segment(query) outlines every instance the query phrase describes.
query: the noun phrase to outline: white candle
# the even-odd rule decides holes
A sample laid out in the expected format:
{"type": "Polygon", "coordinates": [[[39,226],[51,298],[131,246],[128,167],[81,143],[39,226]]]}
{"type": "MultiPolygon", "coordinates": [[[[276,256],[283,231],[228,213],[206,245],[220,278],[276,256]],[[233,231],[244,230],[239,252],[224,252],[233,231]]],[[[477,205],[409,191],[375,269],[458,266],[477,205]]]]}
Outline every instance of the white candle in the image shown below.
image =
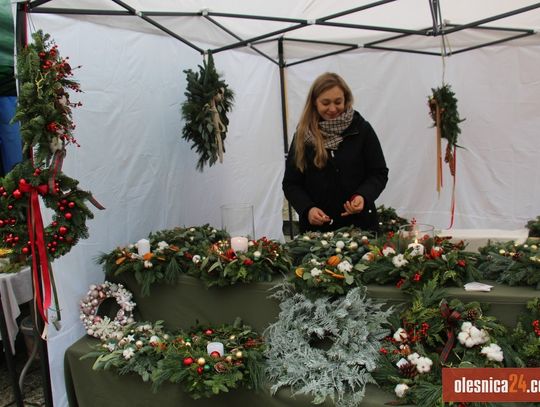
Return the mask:
{"type": "Polygon", "coordinates": [[[136,246],[137,246],[138,253],[140,256],[144,256],[146,254],[150,252],[150,244],[149,240],[145,239],[141,239],[137,242],[136,246]]]}
{"type": "Polygon", "coordinates": [[[232,237],[231,240],[231,248],[236,252],[246,252],[248,249],[248,239],[245,237],[232,237]]]}
{"type": "Polygon", "coordinates": [[[212,355],[213,352],[218,352],[221,357],[224,355],[224,347],[223,343],[219,342],[211,342],[207,344],[207,351],[208,355],[212,355]]]}
{"type": "Polygon", "coordinates": [[[410,255],[414,257],[418,256],[422,256],[424,253],[424,246],[421,244],[415,239],[415,242],[408,245],[408,248],[411,249],[410,255]]]}

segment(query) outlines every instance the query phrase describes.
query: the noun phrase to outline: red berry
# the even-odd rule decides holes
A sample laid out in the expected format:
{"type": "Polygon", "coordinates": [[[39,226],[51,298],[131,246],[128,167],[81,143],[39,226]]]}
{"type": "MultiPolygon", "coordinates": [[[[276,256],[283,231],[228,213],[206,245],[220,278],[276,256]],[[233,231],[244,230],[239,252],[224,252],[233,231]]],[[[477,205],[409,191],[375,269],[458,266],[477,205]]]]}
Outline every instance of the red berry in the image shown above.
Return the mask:
{"type": "Polygon", "coordinates": [[[20,190],[16,189],[17,190],[14,190],[12,194],[15,199],[20,199],[22,196],[22,192],[20,190]]]}
{"type": "Polygon", "coordinates": [[[64,213],[66,214],[64,215],[67,220],[70,220],[72,218],[72,214],[70,212],[66,212],[68,213],[64,213]]]}
{"type": "Polygon", "coordinates": [[[189,357],[187,357],[183,359],[183,363],[185,366],[189,366],[194,363],[194,362],[193,358],[189,357]]]}

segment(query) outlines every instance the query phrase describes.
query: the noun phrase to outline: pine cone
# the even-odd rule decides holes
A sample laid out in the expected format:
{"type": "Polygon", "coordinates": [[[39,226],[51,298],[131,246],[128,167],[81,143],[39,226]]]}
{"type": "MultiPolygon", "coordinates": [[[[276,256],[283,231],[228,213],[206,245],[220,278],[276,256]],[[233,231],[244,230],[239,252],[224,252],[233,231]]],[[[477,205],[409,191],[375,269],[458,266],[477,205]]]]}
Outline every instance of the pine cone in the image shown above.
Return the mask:
{"type": "Polygon", "coordinates": [[[480,314],[477,309],[471,309],[467,311],[466,318],[469,321],[475,321],[479,318],[480,314]]]}
{"type": "Polygon", "coordinates": [[[527,360],[526,366],[529,368],[535,368],[540,367],[540,360],[538,359],[531,358],[527,360]]]}
{"type": "Polygon", "coordinates": [[[398,368],[402,376],[413,379],[418,373],[416,366],[410,363],[407,363],[402,365],[398,368]]]}

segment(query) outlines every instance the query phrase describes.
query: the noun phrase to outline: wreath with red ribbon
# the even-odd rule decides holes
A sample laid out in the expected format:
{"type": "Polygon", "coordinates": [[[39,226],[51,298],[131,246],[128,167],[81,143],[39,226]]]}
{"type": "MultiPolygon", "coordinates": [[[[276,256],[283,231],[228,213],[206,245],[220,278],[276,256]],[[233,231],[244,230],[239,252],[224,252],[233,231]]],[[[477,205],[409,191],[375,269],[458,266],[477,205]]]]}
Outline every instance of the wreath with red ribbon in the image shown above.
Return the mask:
{"type": "Polygon", "coordinates": [[[3,246],[7,247],[12,249],[12,255],[15,259],[32,254],[32,242],[45,246],[48,258],[57,258],[67,253],[80,240],[88,237],[86,221],[94,216],[84,202],[91,198],[91,193],[77,188],[78,181],[61,173],[55,178],[53,189],[49,189],[50,170],[34,169],[30,162],[26,161],[18,165],[0,181],[0,236],[3,246]],[[44,205],[55,212],[49,225],[39,228],[39,219],[34,219],[35,228],[28,224],[33,221],[28,214],[31,206],[37,215],[39,206],[39,197],[43,201],[44,205]],[[29,234],[28,230],[36,232],[29,234]]]}
{"type": "Polygon", "coordinates": [[[72,133],[74,127],[71,109],[83,104],[70,102],[68,91],[80,92],[78,83],[71,79],[73,73],[67,57],[62,59],[56,44],[40,30],[33,34],[33,43],[26,46],[19,54],[17,60],[17,69],[20,86],[17,111],[13,121],[19,121],[23,148],[26,159],[13,168],[0,182],[0,245],[12,249],[12,258],[17,261],[30,255],[31,260],[36,304],[43,319],[47,323],[47,311],[54,296],[50,287],[54,285],[49,263],[50,259],[57,258],[69,252],[79,239],[88,237],[86,219],[94,217],[84,202],[89,199],[98,209],[105,209],[95,201],[90,193],[79,189],[78,182],[62,173],[62,165],[66,152],[66,146],[72,144],[79,146],[72,133]],[[54,211],[51,224],[44,226],[40,206],[40,198],[44,205],[54,211]]]}

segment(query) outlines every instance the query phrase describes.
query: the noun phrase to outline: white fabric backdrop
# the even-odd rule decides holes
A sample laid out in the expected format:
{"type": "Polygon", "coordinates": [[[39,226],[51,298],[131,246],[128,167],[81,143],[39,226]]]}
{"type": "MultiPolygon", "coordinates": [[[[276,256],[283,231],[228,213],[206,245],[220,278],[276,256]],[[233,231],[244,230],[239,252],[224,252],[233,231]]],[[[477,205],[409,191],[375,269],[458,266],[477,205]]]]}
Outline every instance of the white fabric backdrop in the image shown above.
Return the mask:
{"type": "MultiPolygon", "coordinates": [[[[215,55],[216,66],[236,93],[236,102],[226,143],[225,163],[200,172],[195,171],[196,157],[181,137],[180,103],[184,100],[185,76],[181,70],[197,67],[202,58],[178,41],[166,37],[130,32],[58,16],[32,15],[32,25],[52,34],[64,56],[70,56],[73,65],[84,65],[75,73],[85,93],[79,96],[85,105],[74,113],[81,148],[69,150],[64,169],[66,174],[80,180],[82,188],[90,190],[108,209],[95,212],[95,219],[89,222],[91,236],[54,264],[62,310],[63,328],[57,332],[52,329],[49,348],[55,406],[66,406],[62,366],[64,350],[84,333],[78,319],[78,302],[90,283],[103,281],[102,271],[93,261],[98,254],[146,236],[150,231],[182,225],[220,224],[219,206],[226,203],[249,202],[254,203],[256,235],[281,238],[283,151],[278,68],[263,58],[239,50],[215,55]]],[[[539,152],[540,100],[540,46],[517,50],[509,45],[476,51],[447,59],[446,78],[457,94],[460,114],[467,119],[462,125],[461,145],[465,147],[458,155],[457,205],[455,227],[517,229],[540,212],[539,152]]],[[[289,125],[291,136],[309,85],[317,75],[327,70],[338,72],[350,83],[356,98],[356,107],[372,124],[379,136],[390,168],[390,182],[378,202],[396,208],[399,214],[444,228],[448,226],[451,184],[445,165],[445,187],[439,199],[435,190],[435,138],[426,104],[430,89],[441,84],[442,66],[440,58],[415,55],[359,51],[295,66],[287,70],[289,125]]]]}

